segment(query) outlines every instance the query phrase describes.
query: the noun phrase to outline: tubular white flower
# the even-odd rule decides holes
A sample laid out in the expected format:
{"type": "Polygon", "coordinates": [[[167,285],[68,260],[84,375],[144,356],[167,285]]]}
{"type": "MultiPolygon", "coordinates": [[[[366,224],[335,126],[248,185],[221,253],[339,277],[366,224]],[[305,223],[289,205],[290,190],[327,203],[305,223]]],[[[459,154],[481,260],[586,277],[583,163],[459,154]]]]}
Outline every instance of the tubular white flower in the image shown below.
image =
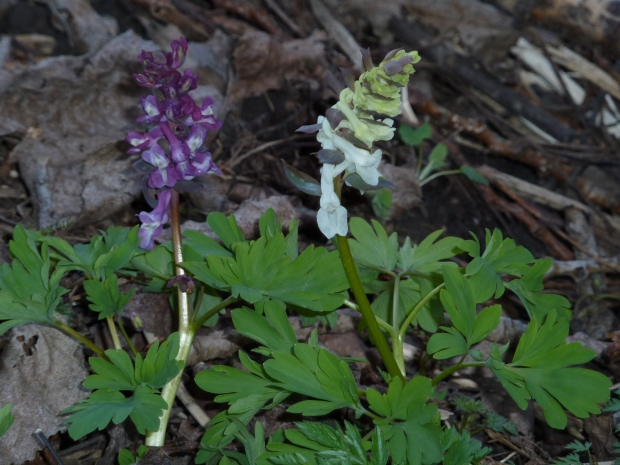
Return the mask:
{"type": "MultiPolygon", "coordinates": [[[[339,174],[345,169],[350,173],[355,172],[368,184],[373,186],[378,184],[380,173],[377,169],[381,161],[382,151],[378,149],[371,153],[367,150],[357,147],[353,144],[337,134],[331,127],[327,119],[320,116],[317,122],[322,123],[322,128],[317,135],[317,139],[321,144],[324,149],[339,150],[345,155],[345,159],[348,164],[345,168],[338,171],[335,175],[339,174]]],[[[344,162],[338,165],[339,168],[344,162]]]]}
{"type": "MultiPolygon", "coordinates": [[[[328,238],[332,238],[337,234],[344,236],[348,233],[347,216],[347,211],[340,203],[340,201],[334,190],[334,178],[342,171],[336,172],[336,165],[330,164],[324,164],[321,170],[321,191],[320,208],[317,214],[317,220],[319,228],[324,235],[328,238]]],[[[340,168],[346,161],[337,166],[340,168]]]]}

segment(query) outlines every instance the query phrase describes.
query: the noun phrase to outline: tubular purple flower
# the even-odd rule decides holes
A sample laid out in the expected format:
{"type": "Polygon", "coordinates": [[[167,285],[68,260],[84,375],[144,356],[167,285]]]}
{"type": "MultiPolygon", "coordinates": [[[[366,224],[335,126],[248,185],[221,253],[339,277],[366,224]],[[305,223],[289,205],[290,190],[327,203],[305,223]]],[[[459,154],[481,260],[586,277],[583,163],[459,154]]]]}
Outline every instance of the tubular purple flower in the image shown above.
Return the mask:
{"type": "Polygon", "coordinates": [[[199,125],[194,125],[191,129],[188,136],[186,143],[192,153],[199,149],[203,144],[205,140],[207,132],[207,129],[199,125]]]}
{"type": "Polygon", "coordinates": [[[149,187],[153,188],[172,187],[178,179],[176,172],[170,161],[163,150],[158,144],[155,144],[148,150],[142,153],[142,160],[158,168],[149,177],[148,183],[149,187]]]}
{"type": "Polygon", "coordinates": [[[156,87],[155,81],[150,77],[148,77],[144,75],[138,74],[134,74],[134,77],[138,84],[143,87],[152,88],[156,87]]]}
{"type": "Polygon", "coordinates": [[[178,85],[180,94],[186,94],[191,91],[196,89],[198,84],[198,75],[193,73],[191,69],[187,69],[182,76],[179,81],[178,85]]]}
{"type": "Polygon", "coordinates": [[[141,99],[143,109],[145,112],[147,114],[137,119],[137,122],[153,123],[161,120],[161,114],[160,103],[154,95],[151,95],[141,99]]]}
{"type": "Polygon", "coordinates": [[[171,43],[172,53],[167,53],[166,58],[167,64],[170,68],[175,69],[179,68],[185,60],[186,54],[188,48],[188,44],[185,38],[180,38],[179,40],[175,40],[171,43]]]}
{"type": "Polygon", "coordinates": [[[146,67],[153,67],[157,68],[166,63],[166,57],[162,54],[158,52],[148,52],[143,50],[138,56],[138,60],[142,62],[146,67]]]}
{"type": "Polygon", "coordinates": [[[159,124],[161,129],[169,143],[170,147],[171,155],[171,160],[176,163],[182,162],[186,160],[186,157],[183,152],[183,148],[182,144],[172,130],[167,122],[159,124]]]}
{"type": "Polygon", "coordinates": [[[143,134],[135,132],[130,132],[128,135],[127,140],[134,148],[130,149],[127,153],[132,154],[139,153],[149,148],[161,138],[163,137],[163,132],[158,127],[148,132],[143,134]]]}
{"type": "Polygon", "coordinates": [[[214,102],[211,97],[206,97],[203,101],[200,109],[196,108],[195,112],[192,112],[191,119],[189,117],[185,122],[185,124],[199,124],[207,129],[216,130],[221,127],[221,122],[214,117],[213,113],[212,106],[214,102]]]}
{"type": "Polygon", "coordinates": [[[191,163],[191,167],[190,172],[194,172],[193,176],[199,176],[203,174],[211,173],[216,174],[223,174],[219,168],[214,163],[210,152],[196,152],[196,153],[191,163]]]}
{"type": "Polygon", "coordinates": [[[159,195],[157,207],[151,212],[142,212],[138,215],[142,224],[138,234],[141,239],[140,247],[146,250],[151,250],[154,246],[154,239],[163,231],[163,226],[169,219],[167,212],[169,208],[172,193],[171,189],[162,191],[159,195]]]}

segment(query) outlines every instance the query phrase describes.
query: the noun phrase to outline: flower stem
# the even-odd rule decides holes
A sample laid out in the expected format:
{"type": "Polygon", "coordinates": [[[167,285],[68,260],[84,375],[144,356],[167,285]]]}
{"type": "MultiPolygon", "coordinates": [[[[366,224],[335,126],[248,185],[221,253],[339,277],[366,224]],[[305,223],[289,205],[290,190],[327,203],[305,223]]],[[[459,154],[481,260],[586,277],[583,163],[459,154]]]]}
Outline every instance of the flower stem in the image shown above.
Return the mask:
{"type": "MultiPolygon", "coordinates": [[[[157,431],[147,433],[145,444],[149,446],[163,446],[165,441],[165,435],[170,414],[189,354],[195,334],[195,330],[191,324],[190,315],[191,304],[189,294],[181,290],[180,286],[177,286],[178,304],[178,316],[179,320],[178,329],[180,340],[179,352],[176,359],[182,362],[182,367],[178,375],[168,382],[162,390],[161,396],[168,406],[160,418],[160,425],[157,431]]],[[[173,189],[170,206],[170,218],[173,246],[173,252],[176,276],[181,276],[186,273],[180,265],[183,261],[182,246],[182,237],[180,227],[179,204],[179,193],[173,189]]]]}
{"type": "Polygon", "coordinates": [[[94,352],[100,357],[108,361],[109,360],[104,351],[104,350],[72,328],[66,324],[56,319],[55,324],[56,326],[63,331],[76,339],[94,352]]]}
{"type": "Polygon", "coordinates": [[[122,347],[115,324],[114,323],[113,317],[110,315],[106,317],[106,318],[112,339],[116,350],[122,350],[122,347]]]}
{"type": "Polygon", "coordinates": [[[388,372],[393,377],[399,377],[405,384],[406,380],[398,366],[383,334],[380,329],[373,312],[356,269],[347,238],[336,234],[336,240],[345,272],[361,313],[366,322],[370,334],[380,354],[388,372]]]}

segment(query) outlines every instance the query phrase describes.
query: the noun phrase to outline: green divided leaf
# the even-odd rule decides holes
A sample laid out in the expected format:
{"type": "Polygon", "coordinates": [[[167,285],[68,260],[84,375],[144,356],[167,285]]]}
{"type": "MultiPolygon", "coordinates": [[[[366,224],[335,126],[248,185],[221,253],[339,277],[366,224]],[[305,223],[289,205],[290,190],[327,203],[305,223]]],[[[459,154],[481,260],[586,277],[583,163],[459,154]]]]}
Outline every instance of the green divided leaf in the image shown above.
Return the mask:
{"type": "Polygon", "coordinates": [[[368,194],[371,198],[371,204],[373,211],[374,215],[381,219],[384,219],[388,217],[391,208],[393,204],[393,199],[392,194],[390,190],[386,188],[382,188],[374,191],[369,191],[368,194]]]}
{"type": "Polygon", "coordinates": [[[528,264],[534,262],[534,258],[528,250],[521,246],[516,246],[515,241],[508,238],[504,239],[501,232],[495,228],[492,234],[487,229],[485,238],[486,247],[484,253],[480,254],[480,243],[474,235],[474,240],[464,241],[458,246],[469,254],[473,259],[466,268],[466,272],[471,278],[471,283],[475,291],[475,300],[478,304],[487,300],[495,294],[496,298],[501,297],[505,290],[504,284],[499,275],[504,274],[520,277],[529,270],[528,264]]]}
{"type": "Polygon", "coordinates": [[[544,289],[543,280],[545,273],[550,269],[552,262],[551,258],[537,260],[533,266],[525,273],[521,279],[516,279],[506,283],[505,286],[515,293],[519,298],[528,312],[530,318],[537,317],[540,319],[547,315],[549,311],[555,310],[560,318],[570,318],[571,313],[570,308],[570,303],[565,297],[555,294],[544,293],[540,292],[544,289]]]}
{"type": "MultiPolygon", "coordinates": [[[[620,411],[620,399],[616,398],[612,398],[614,399],[610,399],[606,406],[604,407],[603,411],[606,412],[615,412],[620,411]]],[[[616,396],[620,396],[620,390],[613,391],[616,396]]]]}
{"type": "Polygon", "coordinates": [[[127,268],[133,257],[142,252],[139,248],[138,225],[131,229],[111,226],[107,232],[101,231],[101,236],[94,236],[89,244],[76,244],[71,251],[56,238],[40,237],[39,239],[61,253],[57,268],[64,271],[75,270],[84,272],[88,278],[102,280],[116,272],[123,272],[131,274],[131,270],[127,268]]]}
{"type": "Polygon", "coordinates": [[[432,126],[428,123],[424,123],[415,129],[407,125],[401,124],[398,129],[398,133],[400,137],[404,144],[412,146],[416,146],[420,145],[423,141],[432,137],[432,126]]]}
{"type": "Polygon", "coordinates": [[[441,461],[443,455],[441,446],[442,430],[439,425],[438,408],[435,404],[428,402],[433,394],[433,387],[430,379],[422,376],[417,376],[404,385],[399,378],[393,379],[390,383],[387,394],[382,394],[371,388],[366,391],[370,409],[385,419],[373,420],[384,434],[393,463],[405,463],[409,465],[413,465],[437,463],[441,461]]]}
{"type": "Polygon", "coordinates": [[[137,457],[134,457],[132,453],[127,449],[122,449],[119,451],[118,458],[119,465],[133,465],[139,463],[139,459],[145,455],[148,451],[148,447],[142,444],[137,451],[137,457]]]}
{"type": "Polygon", "coordinates": [[[344,302],[344,297],[341,293],[349,287],[344,271],[337,252],[328,252],[323,248],[308,247],[303,253],[293,259],[292,244],[279,232],[270,238],[264,236],[253,242],[237,242],[234,248],[235,257],[208,256],[206,262],[184,262],[183,266],[199,280],[216,289],[222,290],[253,304],[267,298],[277,300],[318,312],[327,312],[338,308],[344,302]]]}
{"type": "Polygon", "coordinates": [[[120,292],[118,285],[118,278],[115,274],[111,274],[109,278],[106,279],[102,282],[96,279],[88,280],[84,282],[84,288],[87,294],[87,298],[91,303],[90,308],[99,314],[99,319],[103,319],[107,317],[121,314],[127,304],[135,292],[135,289],[131,289],[128,293],[124,294],[120,292]]]}
{"type": "Polygon", "coordinates": [[[234,215],[230,215],[228,218],[220,212],[213,212],[208,215],[207,220],[208,224],[228,249],[232,248],[233,244],[246,241],[236,222],[234,215]]]}
{"type": "Polygon", "coordinates": [[[237,332],[258,342],[264,346],[266,350],[260,352],[268,354],[270,350],[278,350],[286,352],[292,352],[293,346],[298,342],[294,331],[287,317],[284,305],[280,302],[276,301],[268,301],[264,303],[263,310],[267,318],[260,316],[257,312],[245,307],[240,309],[233,310],[232,315],[233,322],[237,332]]]}
{"type": "Polygon", "coordinates": [[[158,429],[160,415],[167,405],[158,392],[167,382],[179,373],[182,363],[176,360],[179,347],[179,333],[173,333],[162,345],[157,341],[152,345],[144,359],[138,354],[134,365],[126,352],[118,350],[109,350],[105,352],[111,362],[98,358],[90,358],[89,362],[95,374],[87,377],[83,384],[87,388],[95,390],[86,399],[66,409],[63,414],[73,414],[65,422],[70,424],[69,433],[73,439],[78,439],[97,429],[104,429],[111,420],[117,424],[130,417],[141,434],[158,429]]]}
{"type": "Polygon", "coordinates": [[[534,317],[520,340],[511,364],[503,364],[500,352],[496,347],[492,352],[488,365],[520,408],[525,409],[532,397],[544,410],[545,418],[551,427],[563,429],[567,422],[566,409],[579,418],[585,418],[592,414],[600,413],[599,405],[607,401],[610,396],[609,388],[611,381],[604,375],[595,371],[581,368],[572,368],[572,366],[586,363],[595,357],[595,352],[584,347],[578,342],[567,344],[565,340],[569,331],[568,319],[558,319],[555,311],[551,310],[544,319],[534,317]]]}
{"type": "MultiPolygon", "coordinates": [[[[301,463],[345,465],[364,465],[368,464],[366,457],[367,443],[363,441],[359,432],[355,426],[345,421],[345,431],[343,432],[340,427],[334,428],[325,424],[313,422],[296,422],[297,430],[291,429],[285,431],[285,435],[290,444],[272,442],[266,447],[270,452],[266,454],[268,464],[297,464],[301,463]]],[[[371,464],[378,463],[384,465],[382,453],[386,448],[379,431],[379,439],[374,439],[378,448],[377,455],[373,449],[371,459],[371,464]]],[[[377,436],[376,432],[373,437],[377,436]]]]}
{"type": "Polygon", "coordinates": [[[482,446],[480,442],[471,438],[469,432],[465,431],[460,435],[456,430],[457,429],[453,427],[445,431],[443,440],[445,453],[443,461],[443,465],[462,465],[477,464],[492,451],[490,448],[482,446]]]}
{"type": "Polygon", "coordinates": [[[398,263],[399,268],[404,271],[415,271],[425,273],[438,272],[445,263],[442,261],[455,256],[462,252],[459,247],[463,240],[455,237],[447,237],[435,242],[444,230],[439,230],[432,233],[428,236],[419,244],[412,246],[409,238],[406,238],[404,243],[399,252],[398,263]]]}
{"type": "Polygon", "coordinates": [[[142,253],[136,256],[131,260],[131,264],[134,269],[142,273],[152,279],[144,290],[146,292],[161,292],[166,290],[166,286],[169,280],[173,278],[174,274],[174,263],[171,249],[164,245],[158,245],[150,251],[142,253]]]}
{"type": "Polygon", "coordinates": [[[449,315],[454,326],[453,328],[442,327],[446,332],[433,335],[429,341],[427,348],[428,354],[434,354],[435,359],[445,359],[466,354],[472,345],[479,342],[487,336],[499,325],[501,313],[501,306],[495,305],[485,308],[476,316],[476,310],[475,293],[471,282],[466,278],[455,268],[444,266],[442,270],[444,276],[446,287],[440,294],[441,301],[449,315]]]}
{"type": "Polygon", "coordinates": [[[425,179],[434,171],[438,169],[442,168],[446,166],[445,160],[448,154],[448,150],[446,144],[440,143],[434,147],[429,155],[429,158],[427,164],[418,176],[419,181],[423,181],[425,179]]]}
{"type": "Polygon", "coordinates": [[[273,351],[271,359],[266,361],[263,366],[268,376],[279,382],[279,386],[285,390],[302,394],[317,400],[302,401],[289,407],[288,411],[292,413],[300,413],[307,416],[324,415],[338,408],[347,407],[361,413],[362,409],[357,391],[357,386],[347,363],[337,358],[326,349],[311,344],[297,344],[294,348],[294,355],[286,352],[273,351]]]}
{"type": "Polygon", "coordinates": [[[487,186],[489,185],[489,181],[477,171],[473,168],[467,165],[462,165],[459,170],[471,181],[487,186]]]}
{"type": "Polygon", "coordinates": [[[12,404],[6,404],[0,408],[0,438],[4,435],[12,424],[14,420],[14,416],[12,414],[12,404]]]}
{"type": "Polygon", "coordinates": [[[516,436],[518,436],[519,433],[516,425],[503,416],[494,412],[486,411],[484,414],[484,426],[493,430],[494,431],[502,433],[507,433],[516,436]]]}
{"type": "Polygon", "coordinates": [[[367,222],[360,218],[355,217],[350,220],[349,226],[352,234],[355,239],[349,239],[349,242],[353,256],[356,262],[361,265],[386,272],[392,271],[396,265],[398,258],[398,240],[395,232],[389,238],[384,228],[377,221],[372,220],[373,229],[367,222]]]}
{"type": "Polygon", "coordinates": [[[189,261],[204,259],[210,255],[228,257],[232,257],[233,255],[230,251],[220,245],[213,239],[204,234],[197,231],[187,230],[183,234],[185,238],[183,244],[183,251],[185,259],[189,261]]]}
{"type": "Polygon", "coordinates": [[[204,390],[218,394],[216,401],[230,403],[229,413],[234,414],[251,413],[248,420],[271,399],[275,399],[273,405],[280,402],[290,393],[302,394],[313,399],[299,402],[290,407],[288,411],[308,415],[322,415],[342,407],[349,407],[359,412],[362,410],[355,381],[347,363],[337,358],[326,349],[318,347],[316,332],[311,338],[309,344],[295,343],[295,336],[291,325],[285,317],[284,310],[275,306],[265,306],[266,318],[257,314],[252,318],[250,309],[238,309],[233,312],[233,321],[239,332],[256,340],[267,347],[257,350],[270,358],[261,366],[240,351],[240,360],[249,373],[231,367],[217,366],[212,369],[201,372],[196,376],[196,383],[204,390]]]}
{"type": "MultiPolygon", "coordinates": [[[[198,373],[195,379],[197,385],[202,389],[218,395],[214,398],[216,402],[226,402],[230,404],[229,412],[239,415],[245,415],[248,422],[260,408],[282,391],[277,387],[272,387],[273,382],[261,373],[248,373],[232,367],[215,365],[211,370],[205,370],[198,373]]],[[[250,360],[247,356],[242,356],[240,351],[240,358],[250,360]]]]}
{"type": "Polygon", "coordinates": [[[14,259],[11,265],[5,263],[0,268],[0,321],[6,320],[0,324],[0,336],[18,324],[35,323],[53,325],[55,311],[61,302],[62,295],[69,291],[59,286],[62,274],[58,272],[51,272],[49,249],[46,243],[42,243],[40,253],[34,240],[29,237],[25,229],[20,226],[15,226],[13,238],[8,245],[14,259]]]}
{"type": "Polygon", "coordinates": [[[68,430],[70,436],[75,440],[84,436],[97,429],[102,430],[106,428],[110,421],[118,424],[125,420],[133,410],[132,401],[128,399],[119,391],[105,390],[99,390],[94,392],[86,399],[75,405],[64,410],[61,414],[73,414],[67,421],[71,423],[68,430]]]}

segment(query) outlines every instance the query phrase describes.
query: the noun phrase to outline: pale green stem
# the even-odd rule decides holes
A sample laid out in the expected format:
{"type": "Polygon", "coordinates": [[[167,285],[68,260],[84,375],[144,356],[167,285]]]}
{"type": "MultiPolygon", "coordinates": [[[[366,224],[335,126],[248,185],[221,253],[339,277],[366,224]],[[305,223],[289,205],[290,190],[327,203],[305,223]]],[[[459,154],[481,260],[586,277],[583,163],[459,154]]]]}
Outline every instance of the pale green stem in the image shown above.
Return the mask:
{"type": "Polygon", "coordinates": [[[485,366],[484,362],[474,362],[470,363],[459,363],[443,371],[432,380],[432,384],[433,386],[437,385],[440,381],[449,376],[460,369],[470,367],[478,367],[485,366]]]}
{"type": "MultiPolygon", "coordinates": [[[[375,315],[375,318],[378,324],[389,333],[391,333],[393,329],[391,325],[390,325],[385,321],[379,317],[375,315]]],[[[345,305],[352,309],[357,311],[361,313],[358,305],[347,299],[345,299],[344,304],[345,305]]]]}
{"type": "MultiPolygon", "coordinates": [[[[161,396],[168,406],[160,418],[160,425],[157,431],[147,433],[145,444],[149,446],[163,446],[165,442],[165,435],[170,414],[190,351],[195,334],[191,321],[190,310],[191,306],[189,294],[182,292],[181,288],[177,285],[178,305],[178,316],[179,320],[178,329],[180,340],[179,352],[176,359],[183,363],[179,374],[166,384],[162,390],[161,396]]],[[[173,188],[170,207],[170,217],[176,275],[181,276],[186,273],[180,265],[183,261],[182,246],[182,239],[180,227],[179,208],[179,194],[173,188]]]]}
{"type": "Polygon", "coordinates": [[[116,350],[122,350],[122,346],[118,334],[113,318],[110,314],[106,318],[114,346],[116,350]]]}
{"type": "Polygon", "coordinates": [[[400,307],[399,287],[401,275],[399,274],[395,276],[393,287],[392,324],[391,334],[392,342],[392,352],[396,362],[402,374],[406,375],[403,348],[403,344],[404,334],[402,338],[398,330],[399,313],[400,307]]]}
{"type": "Polygon", "coordinates": [[[221,302],[221,303],[214,307],[199,319],[193,323],[193,329],[195,333],[207,320],[220,311],[225,308],[229,305],[236,302],[240,300],[240,298],[236,298],[232,296],[221,302]]]}
{"type": "Polygon", "coordinates": [[[407,329],[413,320],[430,299],[438,293],[445,287],[445,283],[443,283],[434,289],[421,300],[413,309],[407,316],[400,329],[399,334],[399,339],[404,339],[407,329]]]}
{"type": "Polygon", "coordinates": [[[423,157],[422,150],[422,145],[421,143],[418,147],[418,157],[416,171],[415,173],[418,178],[422,170],[423,157]]]}
{"type": "Polygon", "coordinates": [[[94,352],[100,357],[106,360],[109,360],[104,351],[93,342],[83,336],[78,332],[69,326],[62,322],[56,319],[55,324],[56,326],[63,331],[76,339],[89,348],[94,352]]]}
{"type": "Polygon", "coordinates": [[[420,181],[419,186],[421,187],[423,186],[432,180],[445,175],[462,174],[462,170],[446,170],[448,171],[444,171],[436,173],[420,181]]]}

